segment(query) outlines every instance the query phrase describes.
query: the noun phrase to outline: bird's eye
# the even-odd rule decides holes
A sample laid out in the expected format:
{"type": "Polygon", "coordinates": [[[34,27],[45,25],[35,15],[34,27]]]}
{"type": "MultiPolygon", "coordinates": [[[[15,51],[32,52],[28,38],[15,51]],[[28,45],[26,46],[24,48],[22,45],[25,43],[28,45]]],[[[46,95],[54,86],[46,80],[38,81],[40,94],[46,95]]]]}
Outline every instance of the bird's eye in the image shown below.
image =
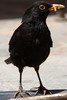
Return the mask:
{"type": "Polygon", "coordinates": [[[40,5],[39,8],[40,10],[44,10],[45,8],[45,6],[44,5],[40,5]]]}

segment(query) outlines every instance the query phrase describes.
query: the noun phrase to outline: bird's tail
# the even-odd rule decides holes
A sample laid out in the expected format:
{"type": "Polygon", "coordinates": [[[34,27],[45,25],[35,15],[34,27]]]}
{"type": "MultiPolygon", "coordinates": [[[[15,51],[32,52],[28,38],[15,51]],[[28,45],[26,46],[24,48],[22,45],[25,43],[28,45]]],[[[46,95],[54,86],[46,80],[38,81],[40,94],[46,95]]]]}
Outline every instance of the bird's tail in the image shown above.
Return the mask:
{"type": "Polygon", "coordinates": [[[10,57],[6,59],[5,62],[7,64],[13,63],[12,62],[10,57]]]}

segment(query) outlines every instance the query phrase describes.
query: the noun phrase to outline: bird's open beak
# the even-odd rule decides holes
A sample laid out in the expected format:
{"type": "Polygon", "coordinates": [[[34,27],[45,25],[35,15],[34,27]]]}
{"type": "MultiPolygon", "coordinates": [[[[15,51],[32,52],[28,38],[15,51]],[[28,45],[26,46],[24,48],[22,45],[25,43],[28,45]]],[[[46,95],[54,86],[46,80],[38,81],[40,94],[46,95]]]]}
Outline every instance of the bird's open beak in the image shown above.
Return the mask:
{"type": "Polygon", "coordinates": [[[49,8],[49,11],[55,11],[55,13],[58,9],[65,8],[65,6],[60,4],[53,4],[52,7],[49,8]]]}

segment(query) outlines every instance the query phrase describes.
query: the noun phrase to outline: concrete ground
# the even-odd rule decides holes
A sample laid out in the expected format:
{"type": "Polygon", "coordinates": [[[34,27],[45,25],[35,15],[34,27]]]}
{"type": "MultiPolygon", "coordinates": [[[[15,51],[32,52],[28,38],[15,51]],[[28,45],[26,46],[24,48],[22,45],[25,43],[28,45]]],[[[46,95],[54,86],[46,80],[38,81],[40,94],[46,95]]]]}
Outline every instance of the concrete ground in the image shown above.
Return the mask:
{"type": "MultiPolygon", "coordinates": [[[[65,20],[66,21],[61,21],[57,20],[57,17],[55,16],[49,16],[47,20],[47,23],[51,32],[51,34],[53,41],[53,48],[51,48],[51,52],[48,58],[40,67],[40,72],[39,70],[41,78],[41,79],[43,83],[43,85],[47,88],[52,90],[53,89],[67,89],[67,21],[65,20]]],[[[17,68],[13,65],[12,64],[8,65],[4,62],[5,59],[9,57],[8,46],[8,45],[10,38],[12,35],[14,31],[21,23],[21,19],[9,19],[7,20],[0,20],[0,91],[14,91],[18,90],[19,80],[19,73],[17,68]]],[[[24,69],[23,76],[23,88],[25,89],[29,89],[36,86],[39,86],[38,79],[35,72],[33,68],[28,68],[28,67],[24,69]]]]}

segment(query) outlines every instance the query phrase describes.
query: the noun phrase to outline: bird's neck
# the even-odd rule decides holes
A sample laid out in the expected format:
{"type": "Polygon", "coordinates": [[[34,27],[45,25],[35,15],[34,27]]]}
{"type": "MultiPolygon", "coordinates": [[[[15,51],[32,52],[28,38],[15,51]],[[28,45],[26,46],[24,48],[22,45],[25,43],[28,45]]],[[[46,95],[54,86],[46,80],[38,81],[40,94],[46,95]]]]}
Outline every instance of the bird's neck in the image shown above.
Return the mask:
{"type": "Polygon", "coordinates": [[[37,20],[38,22],[38,20],[43,22],[46,23],[47,15],[48,17],[49,12],[47,13],[43,14],[45,15],[41,14],[40,15],[36,13],[32,14],[32,19],[37,20]]]}
{"type": "Polygon", "coordinates": [[[36,23],[43,22],[46,26],[46,17],[45,19],[37,17],[33,17],[32,20],[36,23]]]}

